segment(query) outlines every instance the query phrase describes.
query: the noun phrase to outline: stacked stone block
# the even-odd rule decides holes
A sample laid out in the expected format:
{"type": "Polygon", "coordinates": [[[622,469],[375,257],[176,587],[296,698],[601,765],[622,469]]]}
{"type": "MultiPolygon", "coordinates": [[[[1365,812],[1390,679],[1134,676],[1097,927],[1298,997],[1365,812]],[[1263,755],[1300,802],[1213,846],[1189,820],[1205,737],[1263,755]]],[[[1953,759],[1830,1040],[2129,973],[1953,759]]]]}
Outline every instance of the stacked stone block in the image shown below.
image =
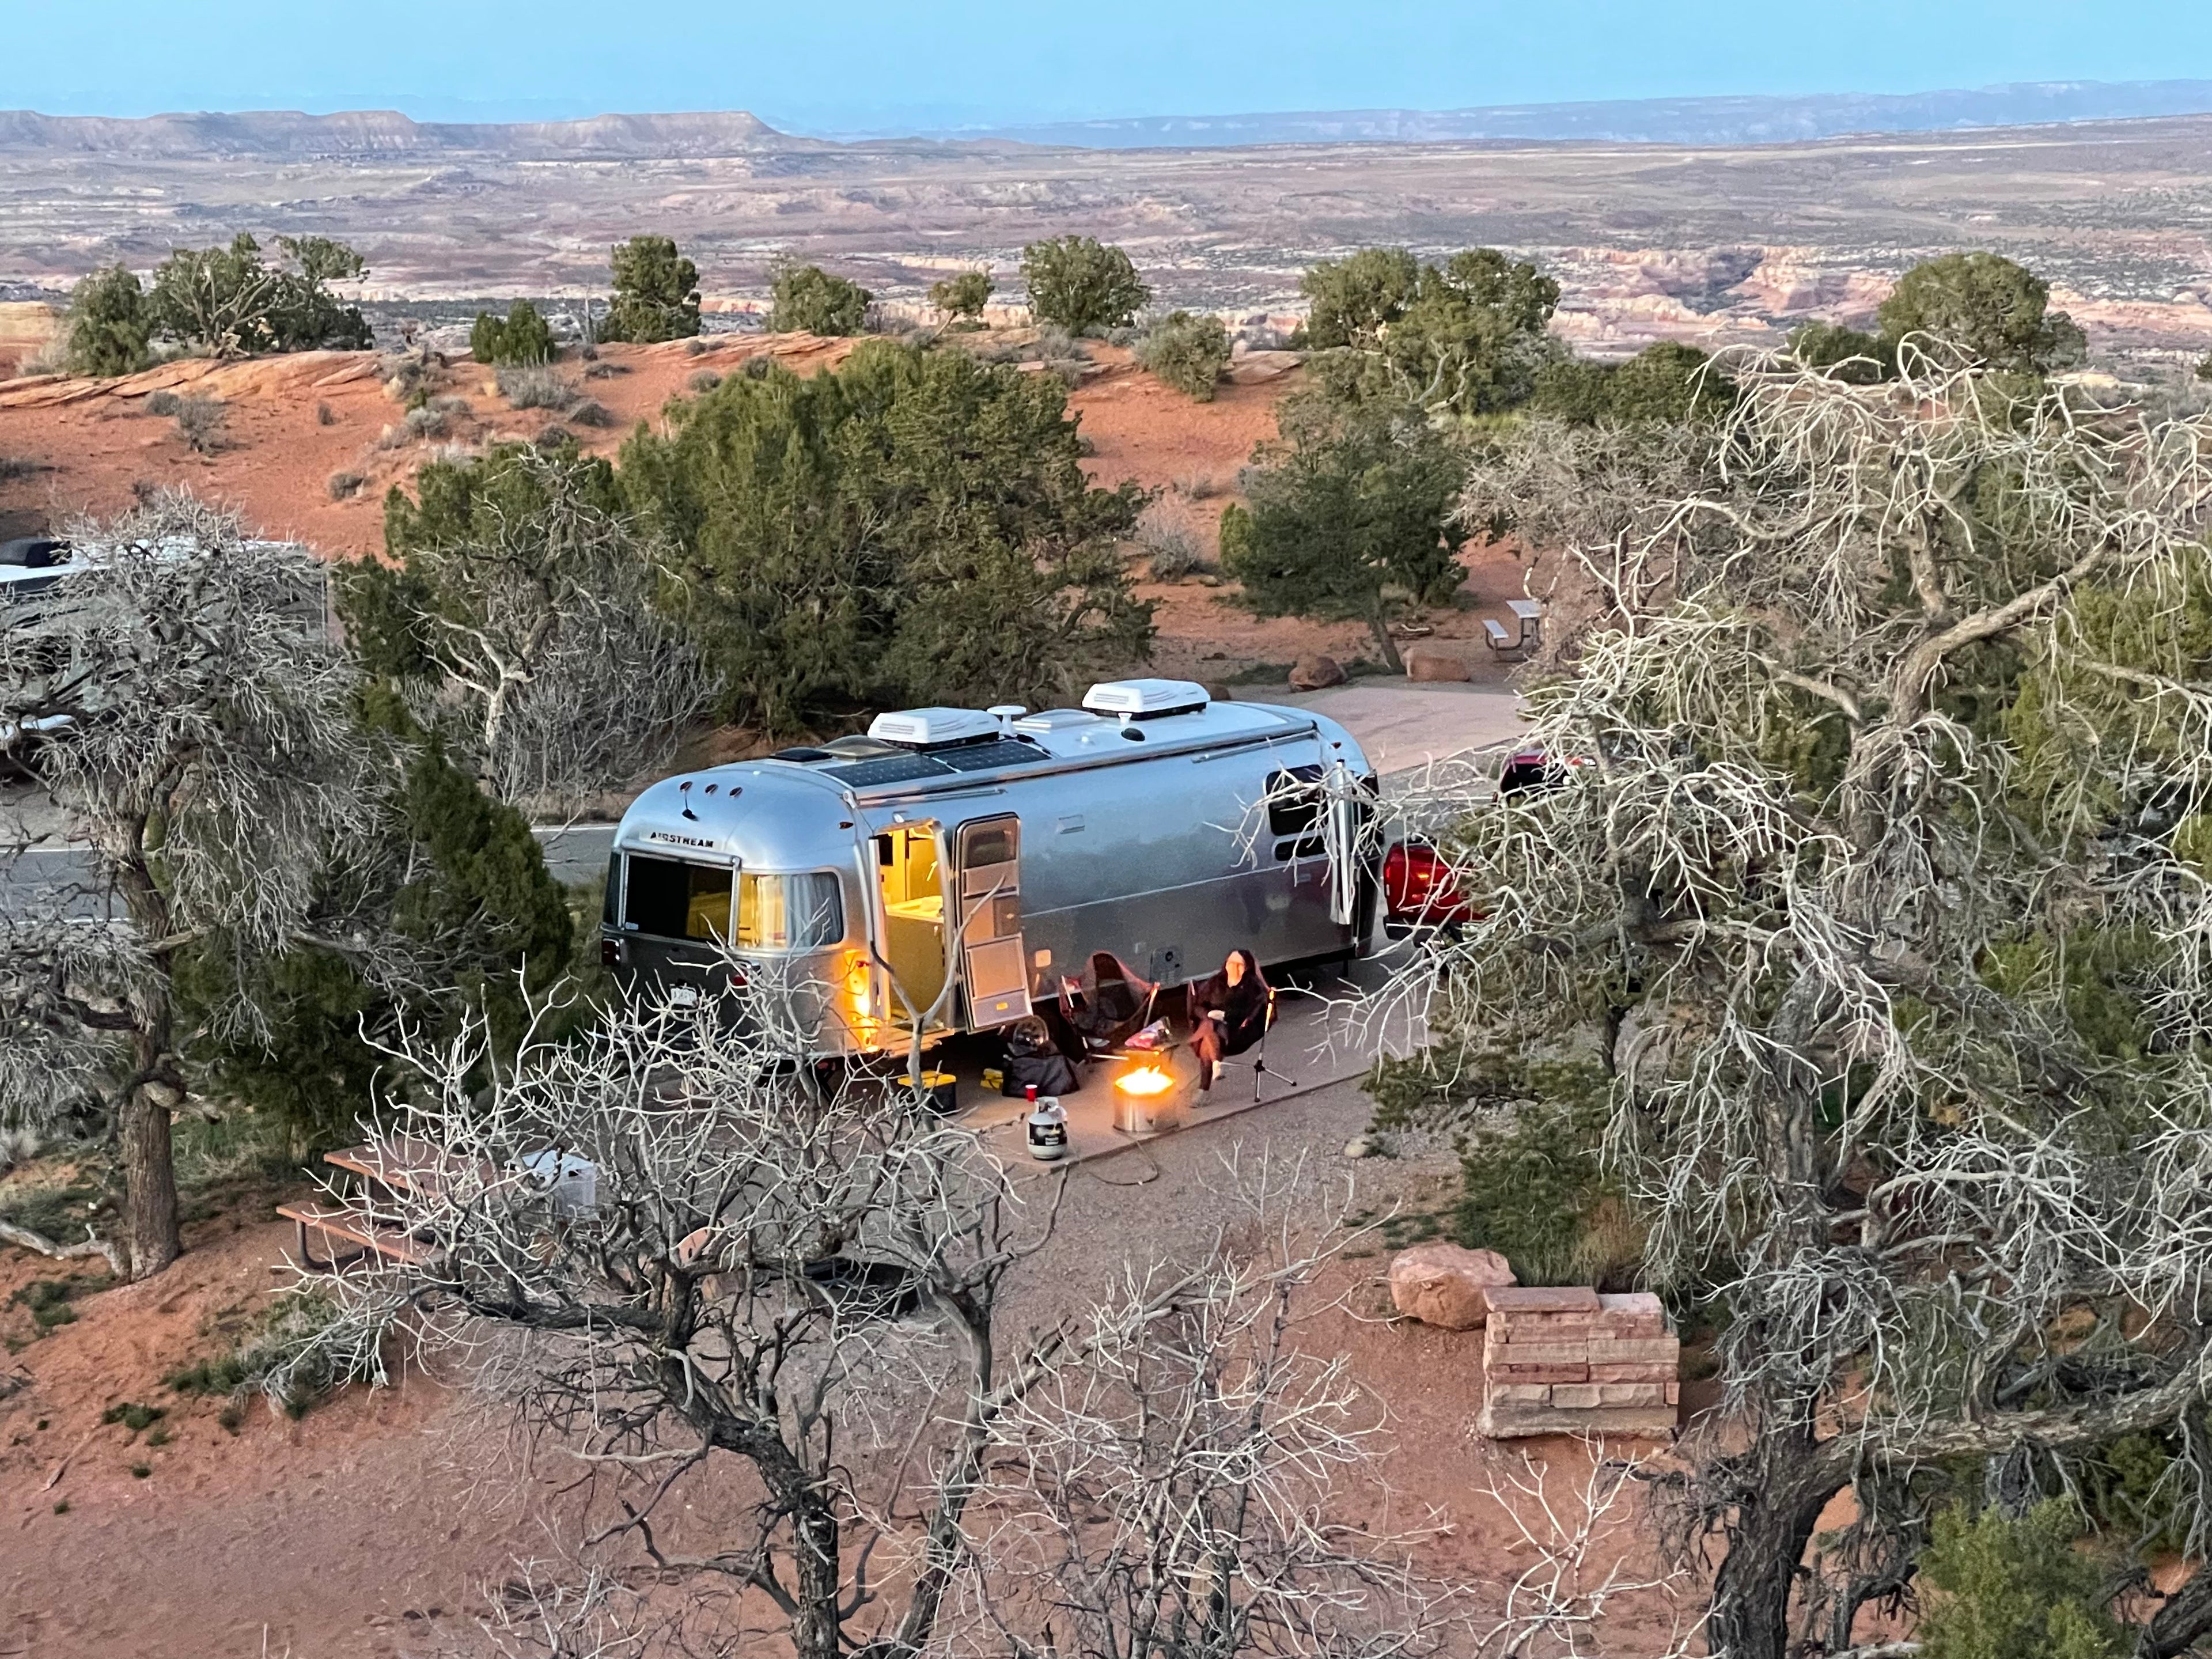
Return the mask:
{"type": "Polygon", "coordinates": [[[1653,1435],[1671,1433],[1677,1424],[1680,1340],[1669,1332],[1660,1299],[1648,1293],[1603,1294],[1583,1288],[1492,1286],[1485,1291],[1487,1310],[1484,1344],[1486,1401],[1477,1429],[1492,1438],[1552,1433],[1653,1435]]]}

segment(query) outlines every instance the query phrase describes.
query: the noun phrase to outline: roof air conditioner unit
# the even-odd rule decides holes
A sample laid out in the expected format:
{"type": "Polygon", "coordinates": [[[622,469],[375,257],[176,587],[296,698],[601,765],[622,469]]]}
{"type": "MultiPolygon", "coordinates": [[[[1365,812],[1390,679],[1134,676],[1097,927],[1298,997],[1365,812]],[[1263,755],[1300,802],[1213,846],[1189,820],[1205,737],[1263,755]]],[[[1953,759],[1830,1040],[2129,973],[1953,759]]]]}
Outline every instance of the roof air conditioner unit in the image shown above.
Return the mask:
{"type": "Polygon", "coordinates": [[[963,744],[998,738],[1002,733],[998,718],[982,710],[934,707],[878,714],[869,726],[868,738],[906,748],[925,750],[963,744]]]}
{"type": "Polygon", "coordinates": [[[1142,720],[1202,711],[1209,705],[1209,696],[1203,685],[1194,682],[1161,678],[1139,678],[1093,684],[1083,698],[1083,708],[1097,713],[1142,720]]]}

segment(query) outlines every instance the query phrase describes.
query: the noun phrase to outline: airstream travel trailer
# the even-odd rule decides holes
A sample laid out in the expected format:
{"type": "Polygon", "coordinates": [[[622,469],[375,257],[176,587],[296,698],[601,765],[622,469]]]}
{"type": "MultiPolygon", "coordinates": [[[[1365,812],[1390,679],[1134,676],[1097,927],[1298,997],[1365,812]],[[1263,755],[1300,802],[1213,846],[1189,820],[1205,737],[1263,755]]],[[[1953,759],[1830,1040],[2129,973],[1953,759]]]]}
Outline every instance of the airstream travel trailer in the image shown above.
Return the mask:
{"type": "Polygon", "coordinates": [[[867,734],[664,780],[634,801],[616,834],[603,915],[603,957],[628,990],[665,988],[676,998],[720,993],[733,977],[783,1000],[819,1054],[902,1049],[918,1022],[926,1039],[1001,1026],[1027,1014],[1097,951],[1112,951],[1138,972],[1170,987],[1212,970],[1232,947],[1249,947],[1263,965],[1363,953],[1372,929],[1376,877],[1358,829],[1374,775],[1352,736],[1331,720],[1286,707],[1214,702],[1194,683],[1142,678],[1092,686],[1079,710],[925,708],[878,716],[867,734]]]}

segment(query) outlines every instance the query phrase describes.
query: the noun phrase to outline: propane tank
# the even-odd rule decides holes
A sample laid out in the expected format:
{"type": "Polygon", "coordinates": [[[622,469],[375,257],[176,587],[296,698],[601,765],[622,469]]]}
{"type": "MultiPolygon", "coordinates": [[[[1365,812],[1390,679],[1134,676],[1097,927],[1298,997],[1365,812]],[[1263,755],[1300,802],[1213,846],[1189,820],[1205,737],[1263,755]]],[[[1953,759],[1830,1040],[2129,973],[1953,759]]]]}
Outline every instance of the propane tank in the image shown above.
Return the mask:
{"type": "Polygon", "coordinates": [[[1030,1109],[1026,1121],[1028,1148],[1032,1158],[1041,1161],[1055,1161],[1065,1157],[1069,1146],[1066,1116],[1058,1097],[1039,1097],[1036,1085],[1025,1085],[1025,1097],[1030,1109]]]}

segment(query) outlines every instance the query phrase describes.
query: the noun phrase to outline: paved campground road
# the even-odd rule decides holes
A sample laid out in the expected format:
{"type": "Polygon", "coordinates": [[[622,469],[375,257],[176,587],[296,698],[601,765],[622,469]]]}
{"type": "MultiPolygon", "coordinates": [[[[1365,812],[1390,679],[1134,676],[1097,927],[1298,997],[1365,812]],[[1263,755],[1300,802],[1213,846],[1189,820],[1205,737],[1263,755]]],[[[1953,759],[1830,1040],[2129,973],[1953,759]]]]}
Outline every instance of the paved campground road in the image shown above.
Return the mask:
{"type": "MultiPolygon", "coordinates": [[[[1370,681],[1303,696],[1280,695],[1280,702],[1335,719],[1352,733],[1380,773],[1403,774],[1451,753],[1509,742],[1522,728],[1517,696],[1510,692],[1455,684],[1412,685],[1395,681],[1370,681]]],[[[89,884],[95,872],[91,855],[80,846],[36,847],[0,861],[0,914],[14,910],[38,890],[89,884]]],[[[564,884],[590,880],[605,870],[616,826],[609,823],[538,828],[549,871],[564,884]]],[[[99,914],[99,897],[87,891],[71,899],[78,915],[99,914]]],[[[20,811],[35,811],[35,803],[0,811],[0,833],[20,811]]]]}

